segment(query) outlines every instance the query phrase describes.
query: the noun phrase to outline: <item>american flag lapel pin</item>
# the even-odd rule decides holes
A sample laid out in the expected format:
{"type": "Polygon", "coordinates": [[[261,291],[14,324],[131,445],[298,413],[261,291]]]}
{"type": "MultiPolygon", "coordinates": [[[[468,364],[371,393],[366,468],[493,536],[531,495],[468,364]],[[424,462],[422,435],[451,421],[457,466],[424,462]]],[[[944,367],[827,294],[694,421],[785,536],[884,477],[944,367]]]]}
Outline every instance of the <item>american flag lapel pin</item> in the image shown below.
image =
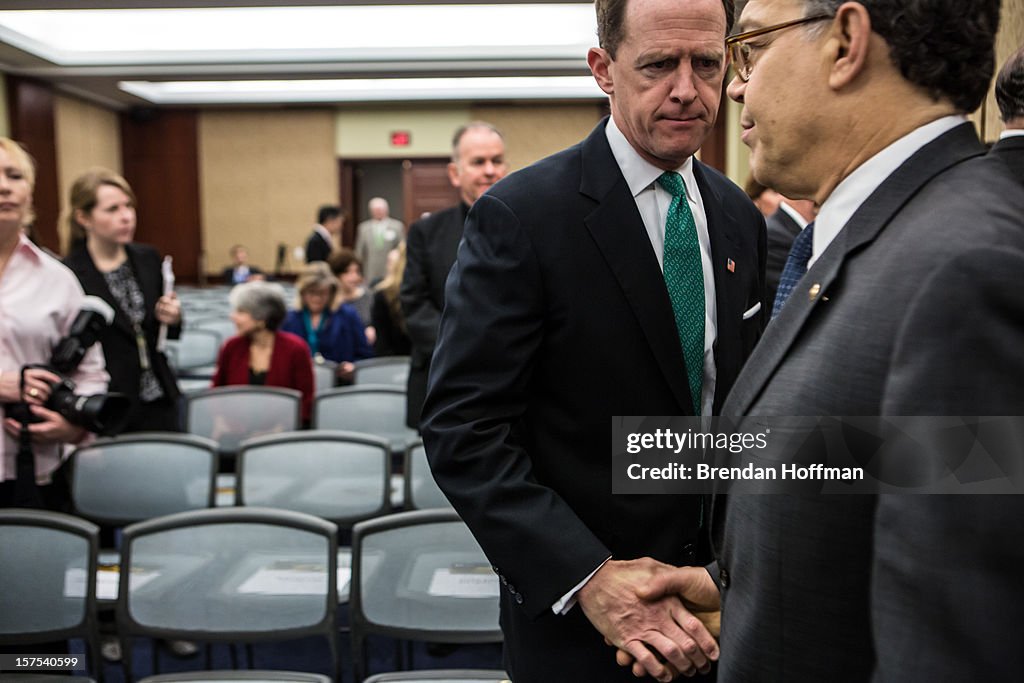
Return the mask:
{"type": "Polygon", "coordinates": [[[734,260],[730,258],[727,258],[727,264],[726,264],[728,272],[734,273],[736,265],[734,260]]]}

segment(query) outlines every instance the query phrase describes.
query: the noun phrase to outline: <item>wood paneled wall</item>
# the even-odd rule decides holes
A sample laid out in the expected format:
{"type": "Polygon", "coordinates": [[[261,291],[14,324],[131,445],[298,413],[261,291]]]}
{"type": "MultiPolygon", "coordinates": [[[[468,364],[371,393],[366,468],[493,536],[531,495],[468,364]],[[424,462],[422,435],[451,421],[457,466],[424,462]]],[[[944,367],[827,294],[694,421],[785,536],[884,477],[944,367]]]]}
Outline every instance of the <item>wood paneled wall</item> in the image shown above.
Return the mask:
{"type": "Polygon", "coordinates": [[[148,110],[122,113],[120,119],[124,175],[133,188],[138,201],[138,227],[135,240],[153,245],[163,254],[174,257],[174,270],[178,279],[184,282],[195,282],[200,271],[199,259],[202,252],[200,232],[200,188],[198,163],[197,110],[168,110],[148,110]]]}
{"type": "Polygon", "coordinates": [[[36,165],[36,179],[33,200],[36,216],[34,227],[34,236],[39,244],[55,252],[59,252],[60,244],[57,229],[59,214],[59,188],[55,137],[54,96],[51,86],[28,79],[8,76],[7,81],[7,97],[9,105],[11,137],[21,143],[34,158],[36,165]]]}

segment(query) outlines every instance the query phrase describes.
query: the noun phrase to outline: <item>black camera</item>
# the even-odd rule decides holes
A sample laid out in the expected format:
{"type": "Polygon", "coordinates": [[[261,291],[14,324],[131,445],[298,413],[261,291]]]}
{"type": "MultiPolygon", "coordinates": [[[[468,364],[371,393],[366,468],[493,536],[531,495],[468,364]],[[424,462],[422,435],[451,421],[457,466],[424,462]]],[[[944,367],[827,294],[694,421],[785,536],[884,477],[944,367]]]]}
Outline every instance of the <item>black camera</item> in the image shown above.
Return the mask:
{"type": "MultiPolygon", "coordinates": [[[[118,393],[96,394],[87,396],[75,394],[76,384],[66,376],[76,369],[87,351],[97,340],[100,333],[114,319],[114,311],[102,298],[87,296],[67,335],[55,346],[48,364],[26,365],[22,370],[22,386],[24,382],[24,369],[39,368],[48,370],[60,376],[60,380],[51,384],[51,393],[44,407],[59,413],[70,422],[97,434],[110,435],[118,433],[124,426],[128,418],[131,401],[127,396],[118,393]]],[[[24,402],[6,405],[6,415],[26,424],[39,421],[24,402]]]]}

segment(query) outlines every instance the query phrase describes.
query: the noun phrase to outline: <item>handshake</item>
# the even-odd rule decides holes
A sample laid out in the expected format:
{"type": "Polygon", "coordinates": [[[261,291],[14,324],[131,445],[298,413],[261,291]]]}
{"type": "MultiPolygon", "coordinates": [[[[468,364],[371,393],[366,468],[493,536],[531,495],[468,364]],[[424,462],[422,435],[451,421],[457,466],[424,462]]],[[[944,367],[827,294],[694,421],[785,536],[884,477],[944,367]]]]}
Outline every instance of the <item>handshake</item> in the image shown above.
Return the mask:
{"type": "Polygon", "coordinates": [[[631,667],[635,677],[649,675],[661,682],[671,681],[679,675],[688,676],[707,672],[720,655],[717,640],[720,629],[720,593],[704,567],[674,567],[649,558],[635,560],[606,562],[578,592],[577,599],[585,614],[609,645],[617,648],[616,658],[619,665],[631,667]]]}

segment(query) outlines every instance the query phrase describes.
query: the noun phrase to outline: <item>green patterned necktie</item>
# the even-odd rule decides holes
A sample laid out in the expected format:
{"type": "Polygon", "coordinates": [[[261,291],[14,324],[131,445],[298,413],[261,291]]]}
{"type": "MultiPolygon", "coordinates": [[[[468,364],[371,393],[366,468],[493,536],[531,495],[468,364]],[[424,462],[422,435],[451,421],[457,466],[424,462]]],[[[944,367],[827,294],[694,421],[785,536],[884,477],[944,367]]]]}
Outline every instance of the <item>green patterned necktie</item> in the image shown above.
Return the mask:
{"type": "Polygon", "coordinates": [[[684,182],[677,172],[665,172],[658,179],[659,184],[673,196],[667,215],[664,240],[663,273],[670,299],[687,369],[689,386],[695,415],[700,415],[703,374],[705,330],[705,295],[701,254],[695,221],[687,200],[684,182]]]}

